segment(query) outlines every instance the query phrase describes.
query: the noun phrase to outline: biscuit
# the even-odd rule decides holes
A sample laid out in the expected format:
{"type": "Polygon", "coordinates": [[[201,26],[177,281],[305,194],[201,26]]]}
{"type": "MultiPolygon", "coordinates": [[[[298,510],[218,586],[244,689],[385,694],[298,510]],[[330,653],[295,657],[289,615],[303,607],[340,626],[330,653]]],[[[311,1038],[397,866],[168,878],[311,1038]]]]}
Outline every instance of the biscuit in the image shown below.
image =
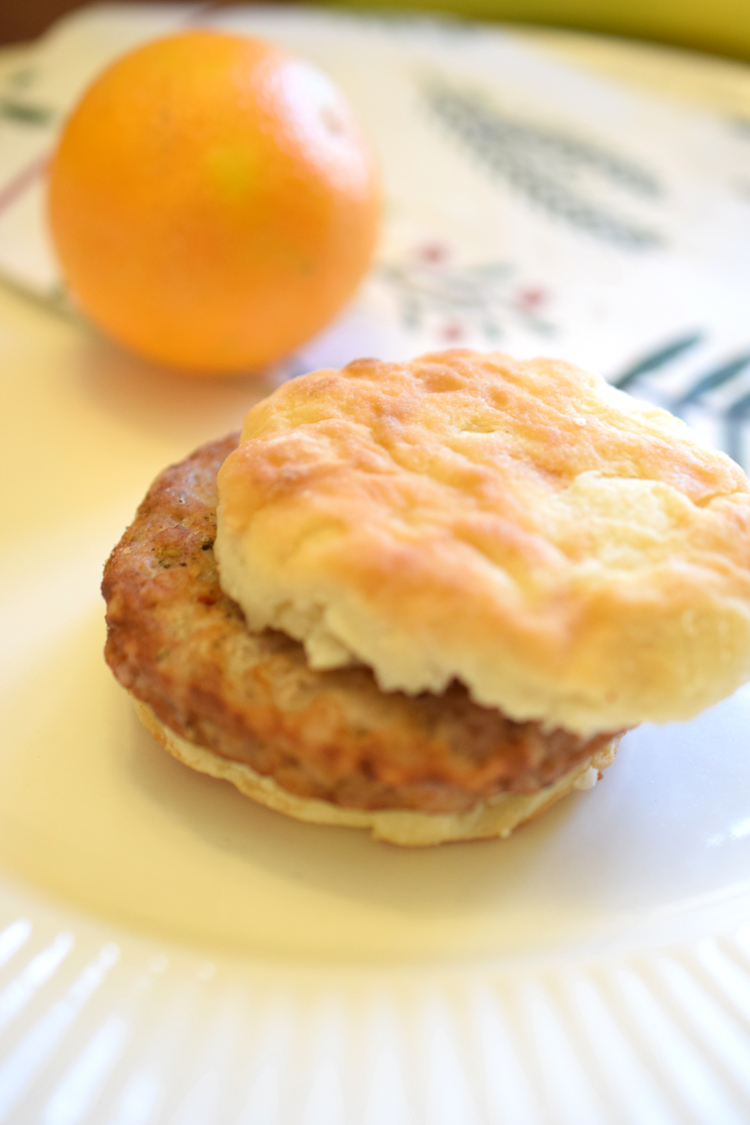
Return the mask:
{"type": "Polygon", "coordinates": [[[507,838],[516,828],[539,815],[573,790],[592,788],[602,771],[613,762],[617,747],[617,738],[570,770],[551,785],[532,794],[504,794],[462,813],[433,814],[407,809],[360,809],[338,806],[324,800],[300,797],[286,790],[272,778],[258,773],[248,764],[230,760],[182,738],[158,719],[148,705],[134,698],[136,713],[143,724],[171,755],[194,770],[231,783],[244,795],[269,808],[308,823],[368,829],[375,839],[405,847],[423,847],[442,843],[493,838],[507,838]]]}
{"type": "Polygon", "coordinates": [[[520,721],[532,719],[584,735],[638,724],[690,718],[750,679],[750,490],[744,474],[730,459],[706,446],[677,418],[609,387],[600,377],[554,359],[518,360],[455,349],[400,364],[361,359],[340,371],[324,370],[290,381],[248,413],[239,447],[221,467],[217,551],[222,587],[241,607],[252,631],[272,627],[302,641],[313,669],[368,665],[384,691],[441,693],[455,679],[466,686],[474,700],[520,721]]]}
{"type": "Polygon", "coordinates": [[[220,757],[243,777],[243,766],[294,801],[323,802],[338,810],[411,809],[433,814],[463,814],[504,794],[535,794],[586,763],[614,737],[606,732],[588,740],[562,730],[544,732],[538,723],[517,724],[497,711],[476,705],[462,686],[454,683],[441,696],[380,692],[370,670],[360,668],[324,671],[309,669],[301,644],[278,632],[250,633],[238,606],[221,591],[212,548],[216,529],[216,476],[221,462],[237,445],[236,435],[208,444],[158,476],[106,565],[102,590],[107,601],[106,659],[120,683],[173,735],[194,747],[194,756],[220,757]]]}

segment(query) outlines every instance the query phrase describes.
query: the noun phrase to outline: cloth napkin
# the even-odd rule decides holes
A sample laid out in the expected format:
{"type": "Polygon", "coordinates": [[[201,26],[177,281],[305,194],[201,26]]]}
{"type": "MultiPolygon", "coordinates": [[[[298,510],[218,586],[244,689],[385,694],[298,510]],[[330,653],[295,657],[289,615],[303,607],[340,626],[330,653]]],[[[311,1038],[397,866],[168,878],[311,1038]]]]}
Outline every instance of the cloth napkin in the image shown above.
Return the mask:
{"type": "Polygon", "coordinates": [[[353,305],[329,329],[277,368],[280,379],[317,366],[339,364],[363,354],[397,359],[444,346],[499,348],[517,355],[552,354],[600,370],[611,382],[671,409],[741,462],[750,462],[750,121],[692,108],[580,69],[508,30],[446,19],[348,14],[285,6],[112,5],[89,7],[69,16],[29,49],[0,60],[0,277],[51,303],[67,300],[44,220],[45,169],[62,123],[86,85],[112,59],[143,41],[193,25],[261,35],[317,62],[345,90],[381,157],[386,197],[384,232],[377,261],[353,305]]]}

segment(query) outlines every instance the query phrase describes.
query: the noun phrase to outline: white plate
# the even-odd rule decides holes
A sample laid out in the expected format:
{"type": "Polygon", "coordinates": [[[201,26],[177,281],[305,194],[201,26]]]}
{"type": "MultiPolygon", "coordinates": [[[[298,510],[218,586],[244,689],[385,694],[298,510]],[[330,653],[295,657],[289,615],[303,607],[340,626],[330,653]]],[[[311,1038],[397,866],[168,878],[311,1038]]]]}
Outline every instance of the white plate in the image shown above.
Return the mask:
{"type": "MultiPolygon", "coordinates": [[[[101,564],[155,473],[194,446],[231,428],[268,382],[182,383],[117,352],[69,320],[6,289],[0,292],[0,402],[3,430],[2,673],[2,785],[0,789],[0,1122],[49,1125],[411,1125],[665,1123],[743,1123],[750,1117],[750,694],[743,692],[687,726],[639,730],[626,738],[617,762],[594,792],[570,798],[510,840],[410,853],[376,844],[358,832],[307,827],[252,805],[227,786],[189,772],[163,754],[142,731],[102,661],[101,564]]],[[[344,326],[316,343],[309,355],[364,346],[392,314],[374,289],[344,326]]],[[[437,194],[429,220],[458,248],[467,226],[437,194]]],[[[406,24],[394,33],[400,53],[424,34],[406,24]]],[[[440,60],[455,36],[458,54],[462,32],[443,30],[440,60]]],[[[303,21],[285,25],[290,38],[308,35],[303,21]]],[[[731,285],[718,258],[712,284],[731,285]]],[[[640,67],[647,65],[637,48],[620,49],[640,67]]],[[[402,329],[392,348],[406,349],[409,335],[402,329]]],[[[357,23],[340,17],[348,36],[357,23]]]]}

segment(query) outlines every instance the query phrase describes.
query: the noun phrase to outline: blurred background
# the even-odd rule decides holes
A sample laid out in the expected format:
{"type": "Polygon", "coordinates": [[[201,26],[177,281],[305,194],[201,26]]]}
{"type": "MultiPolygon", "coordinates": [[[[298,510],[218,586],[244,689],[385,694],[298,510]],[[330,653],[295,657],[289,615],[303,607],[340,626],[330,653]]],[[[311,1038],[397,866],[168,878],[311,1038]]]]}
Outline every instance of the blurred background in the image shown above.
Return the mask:
{"type": "MultiPolygon", "coordinates": [[[[695,0],[541,0],[409,0],[399,5],[390,0],[370,0],[369,4],[353,4],[348,0],[327,0],[328,5],[456,12],[465,16],[584,30],[672,44],[750,61],[750,0],[713,0],[708,4],[695,0]]],[[[61,15],[83,5],[83,0],[11,0],[0,6],[0,43],[20,42],[36,37],[61,15]]]]}

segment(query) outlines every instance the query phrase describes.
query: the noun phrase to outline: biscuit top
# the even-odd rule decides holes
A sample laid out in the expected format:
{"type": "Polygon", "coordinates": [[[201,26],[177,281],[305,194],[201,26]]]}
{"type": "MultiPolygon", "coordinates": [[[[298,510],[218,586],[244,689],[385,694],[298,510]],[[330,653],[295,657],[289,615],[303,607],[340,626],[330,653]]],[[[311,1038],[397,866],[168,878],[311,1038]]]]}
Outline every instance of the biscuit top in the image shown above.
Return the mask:
{"type": "Polygon", "coordinates": [[[452,679],[462,680],[476,700],[520,720],[533,718],[583,734],[688,717],[728,694],[750,677],[750,490],[744,474],[730,459],[706,446],[674,416],[610,388],[600,377],[558,361],[451,350],[399,364],[360,359],[341,370],[321,370],[288,383],[248,412],[240,445],[220,470],[217,551],[223,589],[241,605],[251,629],[274,627],[302,641],[314,668],[361,662],[372,667],[383,690],[441,692],[452,679]]]}

